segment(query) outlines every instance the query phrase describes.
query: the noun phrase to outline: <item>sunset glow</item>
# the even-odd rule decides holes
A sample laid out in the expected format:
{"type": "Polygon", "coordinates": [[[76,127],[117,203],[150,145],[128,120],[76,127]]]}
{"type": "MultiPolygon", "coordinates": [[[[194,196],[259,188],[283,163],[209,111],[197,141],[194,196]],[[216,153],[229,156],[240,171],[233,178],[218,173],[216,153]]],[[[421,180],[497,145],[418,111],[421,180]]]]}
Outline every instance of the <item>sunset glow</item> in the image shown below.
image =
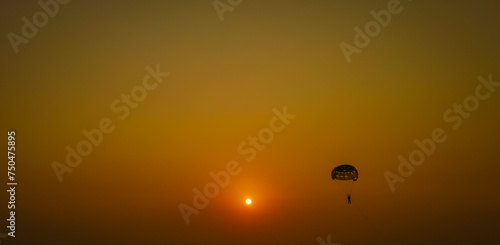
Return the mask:
{"type": "Polygon", "coordinates": [[[1,41],[0,92],[3,166],[1,171],[0,244],[97,245],[101,244],[258,245],[389,245],[500,244],[500,194],[500,44],[500,1],[320,0],[90,1],[38,0],[34,1],[1,1],[1,41]]]}

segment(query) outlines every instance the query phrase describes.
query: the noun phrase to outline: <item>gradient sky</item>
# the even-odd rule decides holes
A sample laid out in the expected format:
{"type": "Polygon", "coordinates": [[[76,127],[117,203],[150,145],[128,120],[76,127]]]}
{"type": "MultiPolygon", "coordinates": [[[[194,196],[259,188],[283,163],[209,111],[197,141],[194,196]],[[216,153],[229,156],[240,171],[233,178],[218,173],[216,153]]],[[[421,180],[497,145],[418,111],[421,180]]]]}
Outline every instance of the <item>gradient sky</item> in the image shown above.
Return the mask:
{"type": "MultiPolygon", "coordinates": [[[[245,0],[220,20],[211,1],[73,1],[60,7],[57,14],[15,53],[7,37],[9,31],[21,35],[22,16],[30,18],[41,9],[35,1],[2,2],[0,30],[5,36],[0,42],[2,79],[0,93],[2,112],[1,129],[17,131],[17,238],[1,239],[8,244],[319,244],[316,239],[330,237],[334,244],[491,244],[499,240],[500,132],[500,89],[494,92],[454,131],[442,118],[444,112],[474,93],[480,75],[500,81],[500,33],[498,29],[500,4],[496,1],[400,1],[403,8],[360,54],[354,54],[349,65],[339,47],[341,41],[353,45],[354,26],[362,27],[373,18],[369,11],[386,9],[388,0],[365,1],[301,0],[280,1],[245,0]],[[385,171],[398,172],[399,154],[407,157],[416,147],[413,141],[430,137],[432,130],[439,127],[446,131],[448,139],[392,193],[384,177],[385,171]],[[243,172],[231,178],[231,183],[186,225],[178,207],[181,202],[192,206],[193,188],[202,189],[211,179],[208,172],[223,170],[230,159],[240,162],[243,172]],[[70,173],[59,183],[51,164],[56,161],[64,164],[67,144],[72,147],[85,138],[80,131],[96,128],[102,118],[110,118],[116,128],[70,173]],[[284,108],[296,116],[252,162],[247,163],[237,149],[240,143],[269,125],[274,108],[284,108]],[[122,120],[109,108],[112,102],[139,84],[147,73],[145,67],[157,65],[170,75],[122,120]],[[343,163],[354,164],[361,175],[353,190],[353,205],[347,205],[344,192],[330,179],[331,169],[343,163]],[[248,196],[254,203],[248,207],[244,202],[248,196]]],[[[6,233],[7,208],[1,207],[0,233],[6,233]]],[[[8,195],[0,197],[6,205],[8,195]]]]}

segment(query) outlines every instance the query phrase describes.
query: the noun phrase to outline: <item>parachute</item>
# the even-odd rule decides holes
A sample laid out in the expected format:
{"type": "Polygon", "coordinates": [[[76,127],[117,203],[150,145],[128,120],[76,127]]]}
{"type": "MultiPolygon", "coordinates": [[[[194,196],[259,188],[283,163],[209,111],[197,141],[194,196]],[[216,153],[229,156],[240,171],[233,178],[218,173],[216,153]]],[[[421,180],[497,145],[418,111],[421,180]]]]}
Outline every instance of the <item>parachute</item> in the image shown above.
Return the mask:
{"type": "Polygon", "coordinates": [[[343,191],[349,196],[351,196],[351,194],[353,187],[354,181],[357,181],[358,177],[358,172],[356,168],[354,166],[345,164],[335,167],[332,171],[331,176],[334,181],[338,184],[339,184],[343,191]]]}

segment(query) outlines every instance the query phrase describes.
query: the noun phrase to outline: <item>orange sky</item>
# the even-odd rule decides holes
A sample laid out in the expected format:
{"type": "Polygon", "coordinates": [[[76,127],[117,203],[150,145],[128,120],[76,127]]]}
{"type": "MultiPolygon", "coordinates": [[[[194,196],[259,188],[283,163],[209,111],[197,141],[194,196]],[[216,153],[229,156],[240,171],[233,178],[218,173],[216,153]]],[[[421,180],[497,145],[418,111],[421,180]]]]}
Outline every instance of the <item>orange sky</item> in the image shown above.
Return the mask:
{"type": "MultiPolygon", "coordinates": [[[[473,94],[480,82],[476,77],[492,75],[493,81],[500,81],[500,62],[497,2],[439,1],[400,1],[402,8],[360,54],[353,54],[349,64],[338,45],[342,42],[353,44],[355,26],[362,27],[373,19],[369,12],[387,9],[387,1],[244,1],[220,20],[211,1],[73,1],[61,6],[58,13],[26,44],[21,44],[17,54],[6,36],[0,43],[2,54],[2,129],[17,131],[19,184],[18,201],[18,237],[5,242],[11,244],[166,244],[318,244],[316,238],[331,235],[332,244],[487,244],[498,240],[498,170],[500,89],[491,92],[488,99],[479,101],[478,106],[456,131],[443,118],[443,113],[473,94]],[[399,155],[406,157],[417,148],[413,140],[429,138],[434,128],[442,128],[448,137],[403,183],[397,183],[393,193],[383,175],[388,171],[398,174],[399,155]],[[212,180],[209,173],[224,170],[231,159],[237,161],[242,170],[196,215],[192,215],[188,226],[178,208],[181,202],[192,207],[193,188],[201,189],[212,180]],[[98,128],[102,118],[108,118],[115,128],[69,173],[63,174],[61,183],[52,167],[54,161],[65,164],[66,146],[74,147],[85,138],[81,131],[98,128]],[[161,72],[170,72],[123,120],[110,108],[113,101],[143,85],[143,78],[158,65],[161,72]],[[240,143],[270,127],[270,120],[285,107],[295,117],[250,161],[237,150],[240,143]],[[344,192],[330,179],[330,171],[344,162],[357,166],[360,176],[354,187],[352,205],[348,205],[344,192]],[[245,205],[245,198],[252,198],[253,204],[245,205]]],[[[40,8],[36,2],[2,4],[1,31],[6,35],[10,32],[21,34],[23,16],[32,17],[40,8]]],[[[0,224],[4,224],[8,210],[2,207],[0,224]]]]}

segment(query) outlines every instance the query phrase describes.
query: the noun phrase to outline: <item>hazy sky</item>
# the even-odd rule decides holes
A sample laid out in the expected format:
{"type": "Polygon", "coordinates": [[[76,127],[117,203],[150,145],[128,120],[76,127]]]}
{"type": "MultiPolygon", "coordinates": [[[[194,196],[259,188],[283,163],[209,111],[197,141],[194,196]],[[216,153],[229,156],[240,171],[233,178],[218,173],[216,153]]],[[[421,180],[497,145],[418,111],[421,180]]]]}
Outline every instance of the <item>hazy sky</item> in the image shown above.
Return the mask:
{"type": "MultiPolygon", "coordinates": [[[[498,29],[500,4],[496,1],[389,1],[306,0],[272,1],[257,0],[220,1],[233,11],[224,12],[221,19],[212,1],[71,1],[63,5],[48,7],[53,16],[35,32],[24,25],[23,16],[31,23],[42,8],[36,1],[3,2],[1,10],[1,81],[2,131],[17,130],[17,151],[16,238],[0,238],[7,244],[319,244],[317,238],[339,244],[492,244],[499,239],[500,199],[498,195],[500,163],[500,85],[485,87],[490,74],[494,82],[500,82],[500,33],[498,29]],[[190,216],[187,225],[179,208],[180,203],[193,207],[194,188],[203,191],[205,185],[213,181],[209,172],[226,171],[230,161],[238,161],[240,172],[231,176],[229,184],[213,197],[205,208],[190,216]],[[436,127],[442,129],[447,140],[436,144],[435,150],[400,183],[394,184],[394,193],[384,176],[388,171],[399,176],[400,155],[407,159],[418,147],[413,141],[431,138],[436,127]],[[346,196],[330,177],[332,168],[345,162],[357,167],[360,176],[354,187],[351,206],[347,204],[346,196]],[[66,164],[67,146],[75,149],[86,137],[82,132],[100,127],[109,129],[77,166],[66,164]],[[365,26],[375,20],[371,12],[392,14],[385,27],[377,23],[380,31],[368,41],[355,32],[357,26],[366,34],[365,26]],[[252,153],[240,154],[245,149],[257,149],[248,142],[248,137],[268,137],[270,124],[281,129],[248,160],[252,153]],[[53,167],[55,162],[72,170],[61,175],[61,182],[53,167]],[[340,47],[343,42],[358,50],[347,58],[340,47]],[[286,112],[297,116],[288,120],[272,119],[286,107],[286,112]],[[253,204],[245,205],[245,198],[252,198],[253,204]],[[460,113],[456,107],[466,102],[460,113]]],[[[7,233],[7,195],[2,195],[0,233],[7,233]]],[[[40,13],[35,21],[45,21],[40,13]]]]}

